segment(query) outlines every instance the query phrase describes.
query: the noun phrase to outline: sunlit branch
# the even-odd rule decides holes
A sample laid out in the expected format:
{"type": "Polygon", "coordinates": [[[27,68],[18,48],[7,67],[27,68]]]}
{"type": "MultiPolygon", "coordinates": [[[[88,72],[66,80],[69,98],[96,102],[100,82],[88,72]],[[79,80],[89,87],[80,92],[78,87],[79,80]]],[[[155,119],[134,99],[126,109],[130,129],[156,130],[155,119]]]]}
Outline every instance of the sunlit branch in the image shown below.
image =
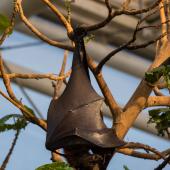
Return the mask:
{"type": "Polygon", "coordinates": [[[24,12],[22,8],[22,4],[21,6],[22,1],[21,0],[17,0],[15,4],[15,9],[16,11],[19,15],[24,24],[38,37],[45,42],[53,46],[60,47],[58,48],[66,49],[72,51],[73,51],[73,47],[69,45],[67,45],[63,43],[49,39],[46,35],[43,34],[31,24],[27,18],[25,17],[24,12]]]}

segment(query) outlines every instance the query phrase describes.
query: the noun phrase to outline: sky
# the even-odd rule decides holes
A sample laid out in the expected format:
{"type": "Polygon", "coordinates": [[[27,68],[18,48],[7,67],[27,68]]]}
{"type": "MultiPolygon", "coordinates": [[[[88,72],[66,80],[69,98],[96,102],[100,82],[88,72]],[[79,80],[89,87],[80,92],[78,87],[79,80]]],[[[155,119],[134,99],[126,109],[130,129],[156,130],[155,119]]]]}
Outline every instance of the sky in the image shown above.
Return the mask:
{"type": "MultiPolygon", "coordinates": [[[[45,145],[45,132],[35,125],[29,124],[27,128],[22,131],[13,154],[9,163],[6,170],[33,170],[37,167],[46,163],[50,163],[50,152],[46,150],[45,145]]],[[[58,49],[45,44],[43,45],[19,49],[15,49],[2,52],[4,59],[25,67],[29,68],[37,72],[48,73],[58,73],[62,62],[63,50],[58,49]]],[[[104,77],[107,82],[109,87],[120,105],[124,105],[132,94],[139,83],[140,79],[128,75],[112,68],[104,67],[103,71],[104,77]]],[[[155,168],[160,162],[144,160],[127,156],[116,154],[116,155],[109,165],[108,170],[117,170],[123,170],[123,165],[127,165],[130,170],[151,170],[155,168]]],[[[139,142],[147,144],[162,150],[166,149],[170,147],[169,141],[136,129],[135,128],[131,128],[126,137],[125,140],[130,142],[139,142]]],[[[51,97],[43,94],[38,93],[27,88],[26,90],[31,98],[42,113],[45,118],[46,116],[51,97]]],[[[14,131],[8,131],[10,132],[0,133],[0,164],[4,158],[4,154],[7,153],[11,140],[14,136],[14,131]]],[[[5,41],[4,46],[21,44],[29,42],[36,42],[37,40],[17,32],[15,32],[5,41]]],[[[6,114],[17,113],[21,112],[0,96],[0,106],[1,112],[0,117],[6,114]]],[[[15,93],[18,98],[22,98],[22,101],[27,105],[31,107],[30,103],[24,98],[22,93],[18,87],[13,84],[13,88],[15,93]]],[[[92,75],[92,83],[95,89],[96,89],[100,95],[101,93],[92,75]]],[[[72,54],[70,54],[68,60],[67,70],[71,67],[72,54]]],[[[105,119],[106,124],[109,126],[111,125],[111,121],[109,119],[105,119]]],[[[0,83],[1,89],[5,90],[1,80],[0,83]]],[[[168,166],[164,169],[166,170],[170,169],[168,166]]]]}

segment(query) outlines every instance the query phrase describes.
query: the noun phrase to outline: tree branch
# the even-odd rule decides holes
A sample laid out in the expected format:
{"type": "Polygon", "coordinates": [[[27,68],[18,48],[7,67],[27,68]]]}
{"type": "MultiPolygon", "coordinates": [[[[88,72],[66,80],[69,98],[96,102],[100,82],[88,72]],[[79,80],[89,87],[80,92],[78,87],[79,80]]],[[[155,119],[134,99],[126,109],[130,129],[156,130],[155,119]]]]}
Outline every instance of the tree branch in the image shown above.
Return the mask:
{"type": "MultiPolygon", "coordinates": [[[[159,160],[163,158],[156,154],[145,153],[136,151],[133,149],[126,148],[120,149],[122,148],[118,148],[117,147],[116,152],[126,155],[138,158],[146,159],[150,160],[154,160],[158,161],[159,160]]],[[[167,155],[170,155],[170,149],[168,149],[162,152],[160,152],[162,156],[163,154],[165,158],[167,155]]]]}
{"type": "Polygon", "coordinates": [[[9,95],[11,99],[12,99],[17,102],[19,102],[15,96],[15,93],[14,95],[13,91],[11,87],[11,84],[8,74],[6,74],[4,70],[2,58],[1,53],[0,54],[0,70],[3,80],[4,84],[9,95]]]}
{"type": "Polygon", "coordinates": [[[62,24],[64,25],[67,30],[67,33],[69,37],[73,32],[73,29],[71,25],[64,16],[63,14],[62,16],[62,13],[48,0],[42,0],[56,15],[59,19],[62,24]]]}
{"type": "Polygon", "coordinates": [[[170,161],[170,154],[158,167],[153,170],[162,170],[170,161]]]}
{"type": "MultiPolygon", "coordinates": [[[[165,10],[164,5],[164,0],[162,0],[159,5],[160,9],[160,15],[161,21],[162,23],[166,22],[165,10]]],[[[162,34],[168,33],[167,32],[167,25],[164,24],[162,27],[162,34]]],[[[163,41],[168,41],[166,40],[168,39],[166,35],[162,40],[163,41]]]]}
{"type": "MultiPolygon", "coordinates": [[[[139,114],[145,107],[149,96],[152,91],[153,87],[149,86],[147,82],[143,79],[134,93],[131,98],[126,105],[124,109],[124,112],[117,117],[115,124],[117,135],[122,139],[123,139],[128,130],[132,125],[134,121],[135,121],[139,114]]],[[[149,68],[148,70],[152,70],[154,68],[159,66],[169,58],[170,54],[170,44],[168,41],[165,46],[161,48],[155,59],[153,63],[149,68]]]]}
{"type": "MultiPolygon", "coordinates": [[[[54,89],[54,97],[52,98],[57,99],[59,96],[59,92],[62,86],[63,82],[64,79],[58,79],[56,82],[54,89]]],[[[64,54],[63,62],[61,68],[59,75],[60,77],[64,76],[64,74],[66,66],[68,54],[68,51],[65,51],[64,54]]]]}
{"type": "Polygon", "coordinates": [[[153,89],[154,92],[156,96],[164,96],[164,95],[156,85],[153,89]]]}
{"type": "Polygon", "coordinates": [[[55,41],[50,39],[46,36],[43,34],[33,26],[25,16],[24,13],[21,3],[22,3],[22,0],[16,0],[15,6],[15,10],[19,15],[24,24],[38,37],[45,42],[53,46],[60,47],[58,48],[66,49],[70,51],[73,51],[74,48],[73,47],[60,42],[55,41]]]}
{"type": "Polygon", "coordinates": [[[147,145],[140,143],[128,142],[130,143],[128,143],[122,147],[121,148],[137,149],[142,149],[148,152],[151,152],[157,155],[161,158],[165,160],[166,158],[163,154],[156,149],[152,147],[151,147],[148,145],[147,145]]]}
{"type": "Polygon", "coordinates": [[[170,106],[170,96],[152,96],[148,97],[145,108],[156,106],[170,106]]]}
{"type": "Polygon", "coordinates": [[[21,111],[27,120],[37,125],[43,129],[45,130],[47,129],[47,125],[45,121],[41,119],[39,119],[26,109],[23,105],[18,103],[12,99],[10,98],[4,93],[0,90],[0,95],[1,95],[10,102],[16,107],[21,110],[21,111]]]}
{"type": "Polygon", "coordinates": [[[14,138],[12,142],[11,146],[7,155],[2,164],[0,168],[0,170],[5,170],[11,156],[15,147],[17,141],[20,133],[20,130],[17,130],[14,138]]]}
{"type": "MultiPolygon", "coordinates": [[[[40,80],[38,79],[43,79],[47,78],[47,79],[56,81],[59,80],[63,80],[70,76],[71,72],[71,70],[69,71],[63,75],[61,76],[57,76],[54,74],[48,73],[50,74],[38,74],[32,73],[33,74],[28,73],[30,74],[18,73],[11,73],[7,74],[10,80],[11,79],[19,78],[24,79],[35,79],[40,80]]],[[[0,74],[0,77],[2,77],[2,74],[0,74]]]]}
{"type": "Polygon", "coordinates": [[[123,9],[115,10],[114,12],[112,11],[109,12],[107,18],[103,21],[97,24],[85,27],[83,27],[85,30],[89,32],[90,31],[94,31],[98,29],[102,28],[112,21],[112,19],[116,17],[117,16],[124,15],[122,14],[129,15],[135,15],[145,13],[153,9],[158,6],[161,1],[162,0],[157,0],[157,1],[153,3],[150,7],[138,10],[127,10],[123,9]]]}
{"type": "Polygon", "coordinates": [[[104,97],[105,97],[105,101],[108,106],[109,106],[113,119],[114,121],[116,116],[116,115],[120,114],[122,111],[122,110],[119,105],[118,105],[111,92],[107,85],[107,84],[104,79],[101,72],[100,73],[96,73],[96,65],[91,57],[88,57],[88,64],[96,79],[101,90],[104,97]]]}
{"type": "Polygon", "coordinates": [[[160,24],[153,26],[146,26],[140,27],[141,24],[150,16],[157,12],[156,10],[154,11],[143,18],[139,20],[133,33],[133,35],[131,39],[127,42],[123,44],[119,47],[112,51],[106,56],[101,60],[96,69],[96,72],[99,73],[104,65],[105,65],[106,62],[111,59],[111,57],[115,55],[124,49],[133,50],[139,49],[140,48],[144,48],[156,42],[162,38],[168,35],[167,34],[166,32],[163,34],[159,36],[154,39],[142,44],[138,45],[131,45],[132,43],[136,41],[136,37],[138,32],[143,30],[144,29],[149,27],[156,28],[161,27],[161,26],[166,24],[166,23],[170,21],[166,21],[160,24]]]}

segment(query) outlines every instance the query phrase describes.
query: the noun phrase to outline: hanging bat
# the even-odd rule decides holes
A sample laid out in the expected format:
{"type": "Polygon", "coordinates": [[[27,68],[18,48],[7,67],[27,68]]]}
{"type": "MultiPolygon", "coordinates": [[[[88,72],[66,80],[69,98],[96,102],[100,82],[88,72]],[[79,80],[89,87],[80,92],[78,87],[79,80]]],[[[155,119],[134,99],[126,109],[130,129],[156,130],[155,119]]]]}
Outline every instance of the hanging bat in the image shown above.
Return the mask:
{"type": "Polygon", "coordinates": [[[49,107],[47,121],[47,130],[46,145],[47,149],[53,151],[60,148],[74,147],[83,145],[88,147],[113,148],[124,145],[123,141],[119,140],[111,128],[107,128],[103,121],[101,114],[100,115],[101,106],[103,102],[103,98],[96,93],[91,84],[87,62],[87,60],[83,37],[80,30],[77,29],[75,32],[75,40],[74,38],[75,48],[73,57],[72,68],[72,72],[70,78],[66,87],[63,93],[59,98],[55,100],[53,99],[49,107]]]}

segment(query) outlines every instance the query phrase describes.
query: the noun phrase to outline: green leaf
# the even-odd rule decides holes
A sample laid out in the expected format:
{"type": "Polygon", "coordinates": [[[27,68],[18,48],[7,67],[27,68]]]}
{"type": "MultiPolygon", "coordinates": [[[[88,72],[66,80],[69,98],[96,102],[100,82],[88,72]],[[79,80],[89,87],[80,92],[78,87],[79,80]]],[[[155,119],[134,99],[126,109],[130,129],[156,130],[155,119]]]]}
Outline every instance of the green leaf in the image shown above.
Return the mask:
{"type": "Polygon", "coordinates": [[[148,82],[152,84],[156,82],[163,76],[164,80],[167,84],[167,86],[170,90],[170,65],[162,65],[162,66],[155,68],[154,69],[150,71],[145,73],[145,80],[148,82]]]}
{"type": "Polygon", "coordinates": [[[123,166],[124,170],[131,170],[125,165],[123,166]]]}
{"type": "Polygon", "coordinates": [[[7,28],[10,26],[10,21],[8,17],[2,14],[0,14],[0,34],[2,34],[5,30],[7,28]]]}
{"type": "Polygon", "coordinates": [[[84,43],[86,44],[92,40],[94,40],[95,36],[94,34],[91,34],[85,37],[84,38],[84,43]]]}
{"type": "Polygon", "coordinates": [[[1,118],[0,119],[0,132],[4,132],[10,130],[19,130],[26,127],[27,123],[25,119],[22,115],[16,114],[9,114],[11,115],[7,115],[1,118]],[[8,123],[6,122],[10,120],[11,118],[13,121],[13,123],[8,123]]]}
{"type": "Polygon", "coordinates": [[[167,67],[163,66],[159,66],[161,67],[154,68],[154,69],[150,71],[145,73],[145,80],[148,81],[148,82],[153,84],[154,83],[160,79],[160,77],[164,75],[165,69],[167,67]]]}
{"type": "Polygon", "coordinates": [[[155,123],[155,128],[157,129],[158,133],[158,135],[164,136],[167,133],[168,129],[169,127],[170,129],[170,108],[168,107],[166,108],[162,108],[150,110],[149,113],[150,118],[148,122],[149,123],[155,123]]]}
{"type": "Polygon", "coordinates": [[[25,109],[26,109],[31,113],[33,113],[31,114],[35,116],[35,114],[33,110],[29,107],[25,105],[24,104],[25,109]]]}
{"type": "Polygon", "coordinates": [[[63,162],[58,162],[60,161],[49,164],[44,165],[37,168],[35,169],[38,170],[73,170],[73,168],[69,167],[69,165],[63,162]]]}

